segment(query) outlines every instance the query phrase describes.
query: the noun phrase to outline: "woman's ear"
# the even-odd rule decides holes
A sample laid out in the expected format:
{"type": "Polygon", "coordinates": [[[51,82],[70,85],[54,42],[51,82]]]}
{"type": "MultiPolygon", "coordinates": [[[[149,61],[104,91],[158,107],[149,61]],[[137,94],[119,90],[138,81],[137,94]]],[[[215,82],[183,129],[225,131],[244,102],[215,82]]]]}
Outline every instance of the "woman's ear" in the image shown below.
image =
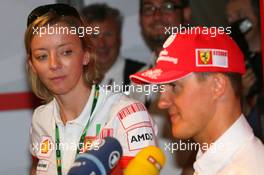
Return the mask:
{"type": "Polygon", "coordinates": [[[217,74],[213,74],[212,85],[212,92],[213,96],[215,99],[220,97],[224,95],[225,91],[226,91],[228,78],[223,74],[219,73],[215,73],[217,74]]]}
{"type": "Polygon", "coordinates": [[[83,62],[84,67],[85,66],[88,65],[88,64],[90,60],[90,53],[87,51],[85,51],[83,62]]]}
{"type": "Polygon", "coordinates": [[[32,61],[28,55],[28,59],[27,59],[30,70],[35,74],[36,74],[36,70],[32,62],[32,61]]]}

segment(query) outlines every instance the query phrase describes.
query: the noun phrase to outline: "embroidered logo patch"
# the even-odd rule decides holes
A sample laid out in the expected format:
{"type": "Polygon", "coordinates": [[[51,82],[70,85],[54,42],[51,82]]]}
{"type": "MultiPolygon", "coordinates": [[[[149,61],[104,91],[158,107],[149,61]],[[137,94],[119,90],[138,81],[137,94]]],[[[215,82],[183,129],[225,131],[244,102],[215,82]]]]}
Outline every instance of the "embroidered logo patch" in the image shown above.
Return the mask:
{"type": "Polygon", "coordinates": [[[100,133],[100,138],[102,139],[108,137],[113,137],[113,135],[114,129],[112,128],[103,128],[101,132],[100,133]]]}
{"type": "Polygon", "coordinates": [[[125,108],[119,111],[117,115],[124,129],[128,129],[130,127],[137,125],[141,123],[146,123],[150,124],[150,119],[145,107],[142,103],[135,103],[125,107],[125,108]]]}
{"type": "Polygon", "coordinates": [[[227,68],[228,66],[228,52],[227,50],[213,49],[196,49],[195,53],[196,55],[196,66],[199,67],[222,67],[227,68]]]}
{"type": "Polygon", "coordinates": [[[42,157],[46,158],[50,157],[52,151],[54,147],[52,140],[49,136],[43,136],[41,140],[40,145],[39,156],[42,157]]]}
{"type": "Polygon", "coordinates": [[[83,145],[81,150],[80,148],[80,153],[83,153],[90,149],[93,141],[97,139],[97,137],[95,136],[86,136],[84,140],[84,144],[83,145]]]}
{"type": "Polygon", "coordinates": [[[49,161],[48,160],[44,160],[42,159],[38,161],[37,169],[35,170],[45,172],[48,170],[49,165],[49,161]]]}
{"type": "Polygon", "coordinates": [[[203,64],[212,64],[211,53],[211,51],[205,51],[207,50],[203,51],[199,51],[200,63],[203,64]]]}
{"type": "Polygon", "coordinates": [[[161,51],[157,60],[157,63],[161,61],[163,61],[170,62],[174,64],[178,64],[178,58],[172,57],[168,55],[168,51],[165,49],[161,51]]]}
{"type": "Polygon", "coordinates": [[[163,71],[160,69],[156,69],[152,70],[149,70],[141,74],[142,76],[151,78],[152,79],[156,79],[160,76],[163,71]]]}
{"type": "Polygon", "coordinates": [[[130,151],[137,150],[144,148],[150,145],[155,145],[155,141],[154,137],[155,137],[153,130],[151,126],[141,126],[143,127],[138,127],[130,130],[127,132],[128,146],[130,151]]]}

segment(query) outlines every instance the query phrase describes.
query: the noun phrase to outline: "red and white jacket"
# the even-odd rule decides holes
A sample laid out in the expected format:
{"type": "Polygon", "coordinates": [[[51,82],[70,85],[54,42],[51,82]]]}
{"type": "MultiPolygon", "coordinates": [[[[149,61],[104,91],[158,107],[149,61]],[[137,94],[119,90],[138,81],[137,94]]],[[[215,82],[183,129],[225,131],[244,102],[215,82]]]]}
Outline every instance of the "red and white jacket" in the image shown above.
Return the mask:
{"type": "Polygon", "coordinates": [[[143,104],[128,97],[120,93],[112,94],[100,87],[97,103],[92,116],[90,116],[91,108],[93,102],[95,87],[93,86],[90,96],[82,112],[75,120],[69,121],[64,125],[61,120],[59,113],[59,108],[56,99],[45,105],[38,107],[34,112],[32,120],[30,150],[32,155],[39,160],[37,168],[37,174],[45,174],[50,175],[52,174],[57,175],[55,136],[55,123],[59,127],[62,160],[62,171],[63,175],[66,175],[75,159],[77,146],[84,128],[90,117],[90,125],[86,133],[85,143],[89,143],[98,138],[103,138],[109,136],[117,138],[122,146],[123,150],[123,156],[121,159],[119,166],[125,168],[129,161],[142,149],[150,145],[156,145],[156,141],[157,129],[143,104]]]}

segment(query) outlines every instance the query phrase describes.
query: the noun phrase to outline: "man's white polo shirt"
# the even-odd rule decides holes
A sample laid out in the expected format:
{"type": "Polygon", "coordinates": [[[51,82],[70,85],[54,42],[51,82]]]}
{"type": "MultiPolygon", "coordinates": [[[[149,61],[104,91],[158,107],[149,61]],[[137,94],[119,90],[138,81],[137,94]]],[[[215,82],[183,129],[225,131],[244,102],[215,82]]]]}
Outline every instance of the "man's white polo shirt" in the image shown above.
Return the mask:
{"type": "Polygon", "coordinates": [[[201,149],[199,149],[196,159],[198,160],[194,163],[195,175],[264,175],[264,147],[260,140],[254,136],[251,128],[242,114],[237,120],[206,152],[202,153],[201,149]]]}
{"type": "MultiPolygon", "coordinates": [[[[85,139],[85,143],[89,143],[98,138],[103,138],[108,136],[112,136],[118,139],[122,146],[123,150],[123,157],[121,161],[123,167],[126,166],[126,160],[135,156],[137,152],[149,145],[156,145],[155,137],[157,132],[157,130],[151,118],[147,112],[143,104],[133,100],[121,94],[113,94],[101,88],[100,87],[98,100],[95,108],[90,120],[91,121],[85,139]]],[[[95,91],[95,87],[93,86],[90,96],[82,112],[75,120],[69,121],[64,125],[61,120],[59,113],[59,108],[55,99],[48,104],[38,107],[34,112],[32,120],[31,135],[31,141],[30,148],[31,154],[39,160],[37,168],[37,174],[57,175],[56,163],[55,128],[55,122],[59,129],[62,159],[62,173],[65,175],[68,171],[74,161],[76,154],[76,147],[79,143],[82,132],[89,119],[95,91]]]]}

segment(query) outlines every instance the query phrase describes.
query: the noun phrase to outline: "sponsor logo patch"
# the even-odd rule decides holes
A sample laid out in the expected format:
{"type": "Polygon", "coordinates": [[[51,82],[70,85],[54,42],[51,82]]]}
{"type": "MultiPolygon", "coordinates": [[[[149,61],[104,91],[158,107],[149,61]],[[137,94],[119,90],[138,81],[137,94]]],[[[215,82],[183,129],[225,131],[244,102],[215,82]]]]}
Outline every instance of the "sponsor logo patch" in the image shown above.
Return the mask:
{"type": "Polygon", "coordinates": [[[101,132],[100,133],[100,138],[102,139],[108,137],[113,137],[113,132],[114,132],[113,128],[103,128],[101,132]]]}
{"type": "Polygon", "coordinates": [[[227,68],[228,66],[228,54],[227,50],[213,49],[196,49],[196,66],[200,67],[204,67],[208,66],[213,67],[222,67],[227,68]]]}
{"type": "Polygon", "coordinates": [[[105,140],[103,139],[98,139],[94,140],[91,144],[89,149],[87,150],[97,150],[101,148],[99,147],[101,147],[105,144],[105,140]]]}
{"type": "Polygon", "coordinates": [[[141,149],[146,147],[150,145],[155,145],[155,136],[152,127],[148,126],[143,126],[141,127],[135,128],[128,131],[127,132],[128,146],[130,151],[141,149]]]}
{"type": "Polygon", "coordinates": [[[133,104],[128,106],[119,111],[117,115],[122,125],[125,130],[130,127],[141,123],[150,123],[150,119],[148,113],[144,111],[147,111],[146,110],[145,106],[141,103],[135,103],[133,104]],[[137,113],[140,112],[143,111],[145,112],[144,113],[137,113]]]}
{"type": "Polygon", "coordinates": [[[45,158],[46,158],[50,157],[51,153],[54,150],[52,150],[54,147],[54,145],[51,138],[48,136],[43,136],[41,139],[40,145],[39,156],[45,158]]]}
{"type": "Polygon", "coordinates": [[[95,136],[86,136],[84,140],[84,143],[82,149],[80,149],[80,153],[83,153],[90,149],[93,141],[97,139],[97,137],[95,136]]]}
{"type": "Polygon", "coordinates": [[[163,71],[160,69],[153,69],[149,70],[145,72],[144,72],[140,75],[146,77],[153,79],[158,79],[158,78],[161,74],[163,71]]]}
{"type": "Polygon", "coordinates": [[[35,170],[45,172],[48,170],[49,165],[49,161],[47,160],[40,159],[38,162],[37,169],[35,170]]]}
{"type": "Polygon", "coordinates": [[[212,62],[212,60],[211,56],[212,58],[211,51],[204,50],[206,51],[199,51],[199,55],[200,59],[199,60],[199,64],[210,64],[211,66],[212,62]]]}
{"type": "Polygon", "coordinates": [[[170,57],[168,54],[168,51],[165,49],[161,51],[158,58],[156,62],[158,63],[159,61],[163,61],[170,62],[174,64],[178,64],[178,59],[174,57],[170,57]]]}

